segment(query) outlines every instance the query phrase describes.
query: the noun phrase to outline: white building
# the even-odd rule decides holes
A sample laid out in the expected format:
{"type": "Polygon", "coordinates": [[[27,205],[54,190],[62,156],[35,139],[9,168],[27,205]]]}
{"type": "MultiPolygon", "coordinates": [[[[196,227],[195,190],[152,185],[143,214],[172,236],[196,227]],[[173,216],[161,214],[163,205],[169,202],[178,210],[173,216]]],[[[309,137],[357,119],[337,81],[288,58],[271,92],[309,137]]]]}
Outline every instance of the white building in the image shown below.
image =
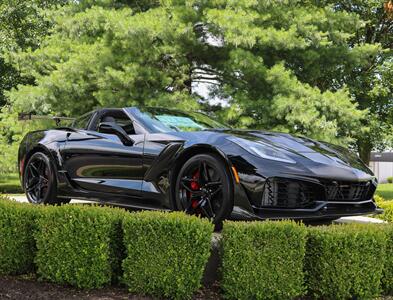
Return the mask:
{"type": "Polygon", "coordinates": [[[373,152],[371,153],[370,164],[370,168],[374,173],[380,183],[385,183],[387,182],[387,178],[393,176],[393,152],[373,152]]]}

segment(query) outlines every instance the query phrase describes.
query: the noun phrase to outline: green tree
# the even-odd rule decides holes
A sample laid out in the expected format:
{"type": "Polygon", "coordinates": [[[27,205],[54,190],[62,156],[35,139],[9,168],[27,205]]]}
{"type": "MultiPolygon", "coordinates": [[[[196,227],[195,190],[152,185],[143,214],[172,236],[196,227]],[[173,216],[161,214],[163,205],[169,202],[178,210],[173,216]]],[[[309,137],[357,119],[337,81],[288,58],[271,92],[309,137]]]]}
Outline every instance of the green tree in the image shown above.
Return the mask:
{"type": "Polygon", "coordinates": [[[374,149],[384,150],[387,147],[392,147],[393,111],[393,2],[385,0],[345,0],[341,1],[333,0],[321,1],[321,5],[332,5],[335,11],[340,12],[346,12],[358,15],[364,26],[359,27],[354,33],[348,41],[348,47],[355,47],[358,45],[369,45],[378,46],[378,51],[369,57],[367,63],[353,68],[348,74],[336,75],[341,85],[346,85],[352,97],[357,103],[359,108],[367,111],[367,115],[362,121],[362,126],[366,129],[355,136],[360,156],[365,162],[369,162],[370,158],[370,152],[374,149]]]}
{"type": "Polygon", "coordinates": [[[14,172],[16,169],[16,160],[17,146],[25,131],[31,129],[31,124],[21,124],[17,122],[17,113],[7,103],[6,92],[20,84],[28,85],[35,83],[33,74],[21,75],[11,56],[18,51],[32,51],[40,46],[42,39],[48,34],[51,27],[51,23],[47,17],[48,9],[57,5],[65,4],[67,0],[50,0],[52,1],[40,0],[29,1],[21,0],[8,0],[0,2],[0,150],[1,156],[0,173],[9,172],[14,172]]]}
{"type": "Polygon", "coordinates": [[[321,7],[310,1],[259,1],[253,0],[231,1],[174,0],[170,1],[140,1],[134,6],[107,4],[93,7],[89,1],[82,1],[68,6],[55,17],[54,34],[47,38],[38,50],[19,53],[12,57],[22,75],[35,77],[35,85],[22,85],[10,94],[13,104],[20,109],[67,114],[79,114],[96,106],[155,105],[195,108],[206,103],[195,88],[198,83],[207,82],[212,96],[225,99],[231,107],[221,112],[224,118],[235,126],[271,129],[310,135],[317,138],[336,142],[352,136],[361,126],[360,121],[364,113],[354,103],[344,83],[336,82],[337,73],[341,72],[343,77],[356,67],[366,67],[370,56],[375,56],[379,49],[379,45],[361,44],[348,48],[348,43],[362,24],[356,14],[338,11],[329,6],[321,7]]]}
{"type": "Polygon", "coordinates": [[[19,84],[31,84],[35,82],[32,77],[23,78],[12,64],[7,58],[8,54],[19,50],[36,49],[40,44],[42,38],[47,34],[50,27],[50,23],[45,16],[45,9],[60,4],[66,3],[66,0],[54,0],[50,1],[42,0],[27,1],[21,0],[9,0],[0,2],[0,93],[0,107],[6,103],[4,92],[19,84]]]}
{"type": "Polygon", "coordinates": [[[80,0],[55,10],[45,8],[39,12],[51,17],[46,21],[54,26],[34,45],[7,52],[6,56],[20,78],[28,78],[28,82],[22,82],[8,94],[14,111],[31,111],[75,116],[99,106],[157,105],[190,109],[203,108],[216,111],[219,116],[234,126],[276,130],[299,134],[338,143],[356,143],[363,159],[367,161],[372,148],[385,146],[389,140],[391,128],[392,62],[391,54],[392,26],[382,0],[315,1],[199,0],[124,1],[104,0],[100,1],[80,0]],[[210,105],[210,98],[224,99],[227,106],[219,109],[210,105]],[[200,93],[202,84],[209,92],[206,98],[200,93]]]}

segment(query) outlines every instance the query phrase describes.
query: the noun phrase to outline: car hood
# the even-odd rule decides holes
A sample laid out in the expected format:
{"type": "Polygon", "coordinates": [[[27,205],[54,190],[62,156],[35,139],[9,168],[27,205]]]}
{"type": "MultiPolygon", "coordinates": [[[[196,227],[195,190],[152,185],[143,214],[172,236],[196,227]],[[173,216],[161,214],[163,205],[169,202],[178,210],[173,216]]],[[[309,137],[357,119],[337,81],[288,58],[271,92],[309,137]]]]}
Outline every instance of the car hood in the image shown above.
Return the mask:
{"type": "Polygon", "coordinates": [[[223,130],[222,133],[245,139],[252,141],[260,141],[273,147],[281,150],[288,154],[299,163],[310,161],[321,164],[343,168],[355,168],[368,174],[372,175],[371,171],[360,159],[357,154],[343,147],[324,142],[317,141],[309,138],[301,137],[285,133],[280,133],[264,131],[248,130],[223,130]]]}

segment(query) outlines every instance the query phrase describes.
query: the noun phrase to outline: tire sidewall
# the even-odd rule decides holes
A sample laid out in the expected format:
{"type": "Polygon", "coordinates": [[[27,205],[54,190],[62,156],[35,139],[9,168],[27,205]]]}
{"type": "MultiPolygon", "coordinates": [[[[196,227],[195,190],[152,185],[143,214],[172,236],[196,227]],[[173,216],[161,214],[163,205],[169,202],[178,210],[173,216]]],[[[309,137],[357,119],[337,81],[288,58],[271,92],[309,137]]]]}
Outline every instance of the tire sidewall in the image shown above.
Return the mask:
{"type": "Polygon", "coordinates": [[[228,218],[233,209],[233,187],[232,180],[230,175],[229,170],[226,165],[222,158],[217,155],[213,154],[197,154],[186,161],[185,163],[179,171],[176,178],[174,192],[176,206],[178,210],[184,210],[179,194],[179,189],[181,177],[185,170],[187,170],[189,166],[200,160],[205,160],[210,164],[214,165],[219,173],[223,183],[222,189],[223,189],[222,193],[224,198],[220,210],[216,214],[213,223],[217,224],[227,218],[228,218]]]}

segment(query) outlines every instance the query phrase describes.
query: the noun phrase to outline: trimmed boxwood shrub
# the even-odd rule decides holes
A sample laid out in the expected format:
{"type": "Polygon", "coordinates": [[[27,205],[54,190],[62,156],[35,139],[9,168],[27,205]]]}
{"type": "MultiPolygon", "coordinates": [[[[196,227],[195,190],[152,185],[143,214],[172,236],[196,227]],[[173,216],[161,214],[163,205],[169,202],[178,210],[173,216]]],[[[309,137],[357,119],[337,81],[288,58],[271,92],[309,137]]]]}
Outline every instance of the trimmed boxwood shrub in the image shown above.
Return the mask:
{"type": "Polygon", "coordinates": [[[209,257],[210,251],[213,226],[208,220],[201,219],[178,212],[167,213],[163,212],[139,212],[141,213],[130,214],[123,220],[124,238],[127,256],[123,262],[124,282],[128,287],[130,292],[160,296],[178,299],[190,298],[195,291],[200,287],[204,269],[209,257]]]}
{"type": "Polygon", "coordinates": [[[62,284],[69,284],[81,288],[94,288],[101,287],[111,282],[119,275],[121,260],[125,254],[122,249],[121,220],[126,213],[119,209],[89,206],[71,205],[52,207],[46,207],[42,209],[37,221],[38,229],[35,235],[37,246],[37,255],[35,261],[37,266],[39,278],[62,284]]]}
{"type": "Polygon", "coordinates": [[[323,226],[315,228],[309,228],[308,235],[306,262],[305,266],[307,275],[306,280],[310,295],[315,297],[327,299],[345,299],[353,297],[357,297],[361,299],[369,299],[380,294],[381,290],[380,284],[385,260],[386,238],[382,226],[354,224],[340,225],[323,226]]]}
{"type": "Polygon", "coordinates": [[[225,222],[222,234],[222,286],[226,298],[235,299],[291,299],[301,295],[305,292],[304,283],[303,262],[304,262],[306,239],[306,228],[293,222],[287,221],[267,221],[263,222],[225,222]]]}
{"type": "Polygon", "coordinates": [[[378,206],[382,208],[384,210],[383,214],[376,216],[379,218],[384,220],[388,222],[393,222],[393,201],[387,201],[380,197],[375,197],[377,201],[378,206]]]}
{"type": "Polygon", "coordinates": [[[19,203],[9,199],[0,196],[0,274],[21,274],[30,272],[34,270],[34,257],[36,249],[33,234],[35,226],[35,220],[37,213],[37,208],[32,205],[19,203]]]}
{"type": "Polygon", "coordinates": [[[382,286],[384,294],[386,294],[393,295],[393,225],[389,223],[389,225],[380,226],[383,227],[387,238],[386,249],[386,257],[383,274],[382,282],[382,286]]]}

